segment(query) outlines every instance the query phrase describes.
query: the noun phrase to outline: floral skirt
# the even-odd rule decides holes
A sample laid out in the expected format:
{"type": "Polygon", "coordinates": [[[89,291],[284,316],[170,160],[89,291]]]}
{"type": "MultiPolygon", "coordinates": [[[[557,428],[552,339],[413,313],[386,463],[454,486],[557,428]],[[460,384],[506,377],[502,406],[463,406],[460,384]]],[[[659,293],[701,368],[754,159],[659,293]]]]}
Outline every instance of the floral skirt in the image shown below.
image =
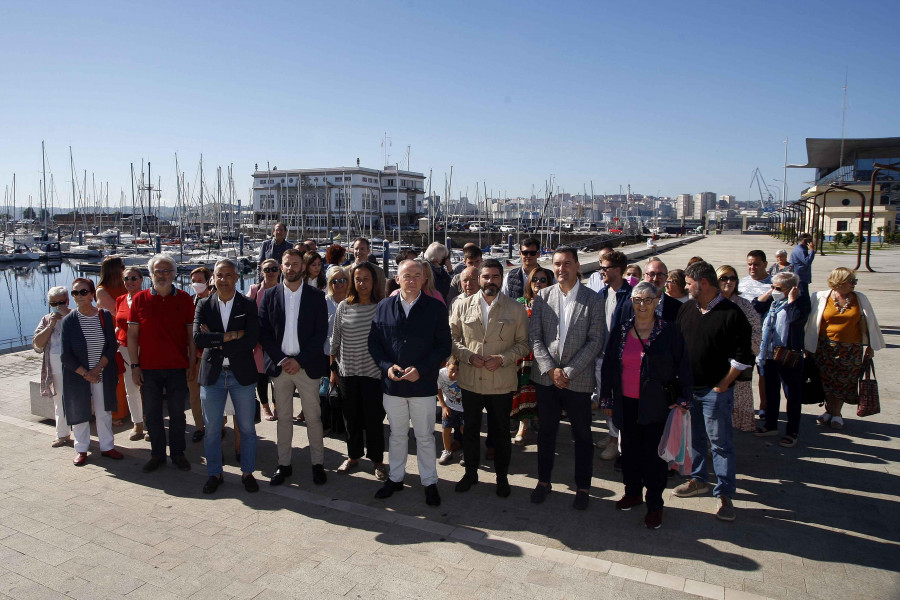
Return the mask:
{"type": "Polygon", "coordinates": [[[861,371],[864,350],[862,343],[849,343],[833,341],[824,335],[820,335],[815,356],[815,363],[818,368],[825,392],[826,406],[829,413],[838,414],[843,404],[857,404],[859,400],[858,383],[861,371]]]}
{"type": "Polygon", "coordinates": [[[734,384],[734,400],[732,420],[733,422],[733,428],[743,431],[755,431],[756,426],[754,418],[755,414],[754,409],[752,389],[752,382],[748,381],[739,381],[734,384]]]}
{"type": "Polygon", "coordinates": [[[519,389],[513,394],[512,407],[510,415],[513,419],[521,420],[537,418],[537,402],[536,389],[530,380],[531,362],[534,356],[530,356],[525,359],[519,361],[518,376],[519,389]]]}

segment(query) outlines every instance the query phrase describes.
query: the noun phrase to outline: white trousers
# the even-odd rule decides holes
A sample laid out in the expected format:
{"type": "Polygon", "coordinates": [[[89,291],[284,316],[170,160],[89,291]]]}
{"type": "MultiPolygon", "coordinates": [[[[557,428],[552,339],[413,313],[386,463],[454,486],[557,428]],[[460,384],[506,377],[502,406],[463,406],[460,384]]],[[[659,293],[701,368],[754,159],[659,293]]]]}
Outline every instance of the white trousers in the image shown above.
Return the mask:
{"type": "Polygon", "coordinates": [[[62,401],[63,379],[63,367],[61,361],[61,355],[49,354],[50,365],[54,388],[56,393],[53,397],[56,428],[56,438],[67,438],[70,434],[70,428],[65,418],[62,401]]]}
{"type": "MultiPolygon", "coordinates": [[[[111,412],[105,410],[103,387],[103,381],[91,384],[91,400],[93,404],[100,449],[102,451],[112,450],[114,446],[114,438],[111,412]]],[[[72,425],[72,430],[74,434],[74,443],[75,451],[80,453],[88,451],[91,439],[90,432],[90,421],[72,425]]]]}
{"type": "Polygon", "coordinates": [[[405,398],[384,394],[383,403],[390,425],[389,450],[390,480],[394,482],[402,482],[405,476],[408,453],[409,426],[411,421],[416,441],[416,451],[420,480],[424,487],[438,482],[436,465],[435,418],[436,396],[405,398]]]}
{"type": "Polygon", "coordinates": [[[125,362],[125,373],[123,374],[128,406],[133,424],[143,424],[143,408],[140,387],[134,383],[128,352],[126,346],[119,346],[118,350],[125,362]]]}

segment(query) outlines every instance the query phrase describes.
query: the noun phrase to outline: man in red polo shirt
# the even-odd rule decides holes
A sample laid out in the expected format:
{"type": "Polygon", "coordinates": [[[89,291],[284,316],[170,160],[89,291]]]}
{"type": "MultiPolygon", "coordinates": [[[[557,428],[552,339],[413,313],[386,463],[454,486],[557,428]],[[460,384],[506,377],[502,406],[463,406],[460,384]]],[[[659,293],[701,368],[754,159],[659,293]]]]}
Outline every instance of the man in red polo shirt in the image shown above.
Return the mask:
{"type": "Polygon", "coordinates": [[[177,269],[175,260],[167,254],[158,254],[149,260],[148,266],[153,286],[140,292],[133,297],[128,325],[128,351],[135,383],[142,386],[146,425],[151,441],[151,458],[142,469],[150,473],[166,462],[166,434],[163,419],[163,402],[167,405],[169,416],[169,454],[173,463],[181,470],[190,470],[190,464],[184,455],[186,422],[185,413],[188,394],[187,379],[194,377],[194,362],[187,359],[196,355],[192,332],[193,326],[194,308],[191,296],[173,285],[177,269]]]}

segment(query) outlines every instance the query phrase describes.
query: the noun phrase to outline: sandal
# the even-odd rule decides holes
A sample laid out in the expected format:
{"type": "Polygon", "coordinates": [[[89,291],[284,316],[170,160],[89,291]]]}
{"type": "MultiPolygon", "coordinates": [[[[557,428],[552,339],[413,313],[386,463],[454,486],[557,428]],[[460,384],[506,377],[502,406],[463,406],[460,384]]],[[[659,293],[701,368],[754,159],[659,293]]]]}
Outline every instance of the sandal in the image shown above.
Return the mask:
{"type": "Polygon", "coordinates": [[[762,437],[777,436],[779,433],[778,429],[768,429],[764,427],[757,427],[754,435],[758,437],[762,437]]]}
{"type": "Polygon", "coordinates": [[[276,419],[269,407],[268,404],[262,404],[263,418],[267,421],[275,421],[276,419]]]}
{"type": "Polygon", "coordinates": [[[118,427],[124,425],[125,422],[124,419],[116,419],[112,421],[112,426],[118,427]]]}
{"type": "Polygon", "coordinates": [[[793,447],[797,444],[798,440],[798,435],[786,435],[780,440],[779,445],[785,447],[793,447]]]}
{"type": "Polygon", "coordinates": [[[339,473],[345,474],[350,472],[359,468],[359,460],[353,461],[348,458],[335,470],[339,473]]]}
{"type": "Polygon", "coordinates": [[[304,413],[301,409],[301,412],[297,415],[296,419],[295,417],[296,422],[301,422],[299,423],[305,422],[305,418],[304,413]]]}

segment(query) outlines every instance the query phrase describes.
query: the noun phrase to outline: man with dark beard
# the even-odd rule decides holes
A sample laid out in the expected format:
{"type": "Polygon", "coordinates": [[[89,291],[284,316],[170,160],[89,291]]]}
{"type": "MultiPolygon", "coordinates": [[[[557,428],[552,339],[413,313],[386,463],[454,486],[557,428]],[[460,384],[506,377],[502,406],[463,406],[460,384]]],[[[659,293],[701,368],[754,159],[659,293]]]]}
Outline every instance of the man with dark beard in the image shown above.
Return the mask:
{"type": "Polygon", "coordinates": [[[518,387],[517,360],[529,354],[526,310],[524,306],[499,291],[504,277],[500,261],[489,259],[482,263],[479,274],[481,292],[459,300],[454,304],[450,320],[453,354],[460,362],[458,380],[462,393],[465,427],[463,437],[463,444],[466,473],[456,486],[456,492],[465,492],[478,482],[477,472],[480,459],[480,439],[482,412],[486,407],[493,431],[503,434],[496,436],[494,465],[497,478],[497,496],[508,497],[511,491],[507,477],[511,453],[511,441],[508,434],[513,393],[518,387]]]}

